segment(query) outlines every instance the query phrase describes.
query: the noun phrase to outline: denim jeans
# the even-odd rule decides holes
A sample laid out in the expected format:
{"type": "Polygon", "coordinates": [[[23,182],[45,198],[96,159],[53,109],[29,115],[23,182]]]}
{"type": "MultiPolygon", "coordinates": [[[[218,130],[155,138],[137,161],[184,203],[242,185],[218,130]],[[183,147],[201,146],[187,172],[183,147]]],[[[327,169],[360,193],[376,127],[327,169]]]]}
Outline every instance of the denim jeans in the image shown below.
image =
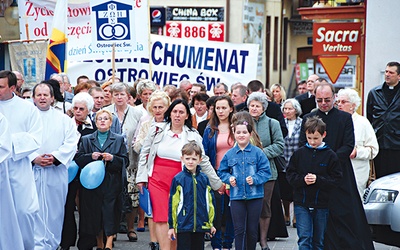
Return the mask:
{"type": "Polygon", "coordinates": [[[234,239],[234,233],[233,224],[231,216],[230,205],[229,207],[230,197],[225,194],[221,195],[216,191],[214,191],[214,195],[216,203],[215,212],[216,217],[214,221],[214,226],[216,227],[217,231],[211,239],[211,245],[213,249],[220,249],[224,248],[231,249],[234,239]],[[223,227],[226,230],[222,230],[223,227]]]}
{"type": "Polygon", "coordinates": [[[259,198],[258,199],[242,200],[232,200],[231,203],[232,218],[234,227],[235,235],[235,250],[249,250],[256,249],[256,247],[258,236],[258,224],[261,212],[263,199],[259,198]]]}
{"type": "Polygon", "coordinates": [[[328,209],[308,208],[298,205],[294,205],[294,212],[296,216],[296,223],[298,238],[298,244],[299,250],[323,250],[324,246],[324,236],[326,229],[328,219],[329,211],[328,209]]]}

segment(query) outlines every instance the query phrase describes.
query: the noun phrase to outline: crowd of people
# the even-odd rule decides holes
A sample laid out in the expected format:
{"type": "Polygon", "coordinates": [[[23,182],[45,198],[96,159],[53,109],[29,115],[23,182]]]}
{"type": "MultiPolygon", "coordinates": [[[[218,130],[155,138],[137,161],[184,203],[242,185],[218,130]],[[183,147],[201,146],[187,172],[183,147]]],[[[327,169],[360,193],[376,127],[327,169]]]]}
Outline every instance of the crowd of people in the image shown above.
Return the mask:
{"type": "Polygon", "coordinates": [[[0,249],[67,249],[76,245],[80,250],[98,249],[112,250],[119,232],[124,231],[131,242],[138,241],[138,233],[145,230],[146,220],[150,232],[151,250],[204,249],[204,241],[210,238],[213,249],[255,249],[258,241],[263,250],[269,250],[268,241],[289,236],[286,227],[291,225],[297,228],[299,249],[374,249],[362,204],[362,197],[368,180],[369,161],[377,156],[377,174],[381,176],[396,172],[392,163],[388,165],[388,157],[397,157],[396,136],[390,134],[397,125],[389,123],[387,119],[397,121],[396,104],[399,100],[400,63],[392,62],[386,66],[385,83],[370,91],[367,103],[367,119],[356,112],[362,100],[354,89],[341,89],[336,93],[333,85],[316,75],[310,75],[307,80],[298,84],[298,95],[288,99],[283,85],[273,84],[269,90],[258,80],[228,85],[221,83],[215,85],[211,98],[206,92],[205,86],[185,80],[178,86],[168,85],[162,89],[150,79],[138,79],[132,86],[118,81],[115,77],[101,84],[84,76],[78,77],[76,87],[72,89],[67,74],[55,74],[49,79],[36,84],[32,89],[24,88],[22,73],[0,70],[0,185],[2,192],[0,199],[0,249]],[[104,175],[96,186],[90,187],[84,183],[86,170],[100,162],[104,175]],[[147,214],[140,208],[139,197],[147,188],[152,206],[152,214],[147,214]],[[72,165],[79,168],[73,175],[72,165]],[[76,225],[76,212],[80,214],[76,225]],[[278,161],[281,156],[285,162],[278,161]]]}

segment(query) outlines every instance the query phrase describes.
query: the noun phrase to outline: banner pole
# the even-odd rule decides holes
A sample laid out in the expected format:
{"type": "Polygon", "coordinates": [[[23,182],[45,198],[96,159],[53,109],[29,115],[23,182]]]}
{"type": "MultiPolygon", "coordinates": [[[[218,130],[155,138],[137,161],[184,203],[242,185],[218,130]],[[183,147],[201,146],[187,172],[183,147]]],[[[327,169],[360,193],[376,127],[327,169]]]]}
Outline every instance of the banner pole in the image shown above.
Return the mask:
{"type": "MultiPolygon", "coordinates": [[[[148,52],[149,58],[149,80],[152,80],[152,70],[151,53],[152,49],[151,48],[151,24],[150,15],[147,15],[148,21],[148,29],[149,31],[147,37],[148,35],[148,46],[149,54],[148,52]]],[[[148,1],[146,1],[147,5],[148,6],[146,6],[150,14],[150,7],[148,1]]],[[[155,83],[160,85],[162,84],[160,83],[155,83]]]]}
{"type": "Polygon", "coordinates": [[[113,43],[112,50],[112,84],[114,84],[115,80],[115,43],[113,43]]]}

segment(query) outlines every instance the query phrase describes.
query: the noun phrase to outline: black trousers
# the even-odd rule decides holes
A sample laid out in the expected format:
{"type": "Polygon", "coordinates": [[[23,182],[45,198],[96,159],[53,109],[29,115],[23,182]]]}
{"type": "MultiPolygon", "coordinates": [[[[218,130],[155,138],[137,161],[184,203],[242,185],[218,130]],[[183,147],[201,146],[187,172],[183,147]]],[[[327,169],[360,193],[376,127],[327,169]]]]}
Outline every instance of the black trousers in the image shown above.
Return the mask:
{"type": "Polygon", "coordinates": [[[200,232],[184,232],[182,233],[177,233],[177,250],[204,250],[204,234],[206,233],[200,232]]]}
{"type": "Polygon", "coordinates": [[[80,186],[79,178],[75,178],[68,186],[68,192],[66,200],[65,209],[64,220],[62,232],[62,236],[60,246],[66,249],[72,246],[75,246],[77,237],[77,225],[75,219],[75,206],[76,208],[75,198],[78,190],[80,186]]]}
{"type": "Polygon", "coordinates": [[[400,150],[380,149],[378,154],[375,158],[374,160],[376,175],[377,178],[385,176],[394,173],[400,172],[400,165],[398,164],[400,161],[400,150]]]}

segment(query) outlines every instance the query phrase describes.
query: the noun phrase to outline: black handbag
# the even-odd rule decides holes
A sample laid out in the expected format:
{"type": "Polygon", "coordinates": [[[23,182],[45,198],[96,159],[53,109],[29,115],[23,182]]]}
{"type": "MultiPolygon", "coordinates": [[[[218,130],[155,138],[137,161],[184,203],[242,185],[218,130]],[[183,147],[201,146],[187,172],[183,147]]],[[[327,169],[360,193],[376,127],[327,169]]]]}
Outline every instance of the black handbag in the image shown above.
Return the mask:
{"type": "MultiPolygon", "coordinates": [[[[285,172],[285,170],[287,163],[283,155],[280,155],[273,158],[276,168],[278,172],[285,172]]],[[[271,144],[273,143],[271,127],[271,120],[269,120],[269,129],[271,144]]]]}

